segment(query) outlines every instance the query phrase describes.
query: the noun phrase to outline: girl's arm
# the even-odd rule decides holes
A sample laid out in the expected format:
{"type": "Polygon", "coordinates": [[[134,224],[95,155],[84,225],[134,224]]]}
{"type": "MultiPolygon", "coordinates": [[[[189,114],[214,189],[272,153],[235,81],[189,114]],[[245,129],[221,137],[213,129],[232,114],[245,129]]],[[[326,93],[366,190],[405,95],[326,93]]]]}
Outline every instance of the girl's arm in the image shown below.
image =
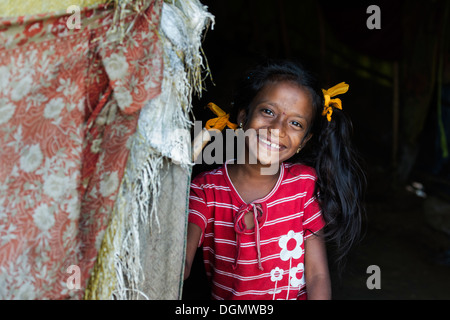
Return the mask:
{"type": "Polygon", "coordinates": [[[186,252],[184,279],[185,280],[189,277],[191,269],[192,264],[197,250],[200,238],[202,234],[202,231],[200,227],[193,223],[188,223],[187,237],[186,252]]]}
{"type": "Polygon", "coordinates": [[[328,267],[327,257],[325,243],[320,230],[317,235],[312,235],[305,240],[305,277],[308,300],[326,300],[331,299],[331,285],[328,267]]]}

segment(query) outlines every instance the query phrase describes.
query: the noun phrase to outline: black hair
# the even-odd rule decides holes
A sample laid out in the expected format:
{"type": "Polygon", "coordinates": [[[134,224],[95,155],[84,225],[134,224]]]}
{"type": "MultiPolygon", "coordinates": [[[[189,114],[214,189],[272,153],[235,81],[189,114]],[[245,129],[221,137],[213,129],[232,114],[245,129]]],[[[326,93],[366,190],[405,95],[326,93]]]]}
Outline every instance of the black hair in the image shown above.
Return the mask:
{"type": "Polygon", "coordinates": [[[343,110],[334,107],[331,122],[322,114],[324,103],[324,98],[318,78],[298,62],[288,61],[270,61],[253,69],[244,75],[237,88],[234,98],[231,119],[236,120],[241,109],[245,111],[247,117],[250,113],[251,103],[258,93],[268,84],[283,81],[288,81],[296,83],[310,94],[313,110],[313,120],[304,139],[310,134],[313,134],[300,153],[293,156],[289,161],[303,163],[315,168],[317,176],[315,195],[319,202],[326,225],[325,229],[325,236],[329,244],[333,245],[334,258],[340,272],[345,264],[345,257],[360,238],[364,213],[363,198],[366,182],[364,173],[360,165],[360,158],[352,143],[351,137],[353,132],[352,124],[349,118],[343,110]]]}

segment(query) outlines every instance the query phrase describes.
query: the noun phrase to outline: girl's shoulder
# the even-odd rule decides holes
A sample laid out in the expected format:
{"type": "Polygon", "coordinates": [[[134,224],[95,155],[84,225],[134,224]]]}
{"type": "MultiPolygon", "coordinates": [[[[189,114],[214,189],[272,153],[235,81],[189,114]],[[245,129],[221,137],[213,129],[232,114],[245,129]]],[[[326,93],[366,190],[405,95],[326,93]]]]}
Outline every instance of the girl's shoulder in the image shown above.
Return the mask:
{"type": "Polygon", "coordinates": [[[316,181],[317,177],[316,171],[314,168],[304,164],[298,163],[286,163],[285,161],[284,165],[286,178],[289,178],[301,176],[305,178],[308,178],[314,181],[316,181]]]}
{"type": "Polygon", "coordinates": [[[197,175],[192,179],[192,183],[196,184],[203,183],[210,181],[215,181],[224,179],[225,171],[224,173],[224,168],[225,167],[221,166],[217,168],[212,170],[202,172],[197,175]]]}

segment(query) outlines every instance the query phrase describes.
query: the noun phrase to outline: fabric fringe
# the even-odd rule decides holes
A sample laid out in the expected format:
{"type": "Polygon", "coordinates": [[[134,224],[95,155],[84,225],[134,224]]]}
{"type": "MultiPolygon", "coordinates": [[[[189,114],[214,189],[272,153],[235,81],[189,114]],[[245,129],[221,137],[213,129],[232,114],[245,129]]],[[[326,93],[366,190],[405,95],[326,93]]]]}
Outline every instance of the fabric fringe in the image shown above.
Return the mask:
{"type": "MultiPolygon", "coordinates": [[[[203,89],[202,71],[206,69],[209,74],[209,68],[204,64],[201,47],[202,34],[207,26],[215,19],[198,0],[165,1],[162,11],[160,36],[164,46],[164,76],[161,95],[148,102],[141,111],[136,133],[132,138],[130,154],[125,172],[110,223],[105,234],[94,270],[85,295],[85,299],[158,299],[149,295],[139,287],[145,278],[145,272],[142,268],[142,250],[147,244],[140,242],[140,229],[160,232],[161,226],[158,209],[158,200],[163,178],[161,174],[166,159],[170,159],[172,163],[188,169],[192,166],[190,151],[190,130],[192,123],[189,118],[192,107],[191,97],[194,92],[200,95],[203,89]]],[[[134,1],[115,0],[117,6],[122,9],[134,1]]],[[[118,22],[122,14],[117,13],[118,22]]]]}
{"type": "Polygon", "coordinates": [[[121,43],[125,38],[128,32],[134,25],[136,20],[139,16],[143,15],[143,11],[147,9],[154,0],[109,0],[105,1],[107,5],[114,5],[114,12],[113,21],[111,27],[108,29],[107,34],[108,41],[105,44],[112,42],[116,42],[121,43]],[[125,19],[129,15],[134,16],[134,19],[130,22],[126,22],[125,19]]]}

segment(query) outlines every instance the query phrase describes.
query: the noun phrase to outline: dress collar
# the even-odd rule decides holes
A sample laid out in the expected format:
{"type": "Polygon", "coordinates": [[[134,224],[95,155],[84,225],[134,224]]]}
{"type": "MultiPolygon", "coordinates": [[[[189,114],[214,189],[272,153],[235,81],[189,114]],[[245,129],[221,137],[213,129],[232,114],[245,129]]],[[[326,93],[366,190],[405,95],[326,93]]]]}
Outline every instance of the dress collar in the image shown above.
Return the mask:
{"type": "MultiPolygon", "coordinates": [[[[280,169],[280,174],[278,178],[277,182],[270,192],[265,196],[263,198],[257,199],[251,202],[252,203],[261,203],[265,202],[271,198],[276,192],[281,184],[281,183],[283,179],[285,168],[285,164],[281,162],[280,169]]],[[[232,161],[236,161],[233,159],[231,159],[226,161],[224,165],[225,179],[230,188],[233,195],[238,199],[241,204],[248,204],[243,200],[230,178],[228,171],[227,164],[232,161]]]]}

